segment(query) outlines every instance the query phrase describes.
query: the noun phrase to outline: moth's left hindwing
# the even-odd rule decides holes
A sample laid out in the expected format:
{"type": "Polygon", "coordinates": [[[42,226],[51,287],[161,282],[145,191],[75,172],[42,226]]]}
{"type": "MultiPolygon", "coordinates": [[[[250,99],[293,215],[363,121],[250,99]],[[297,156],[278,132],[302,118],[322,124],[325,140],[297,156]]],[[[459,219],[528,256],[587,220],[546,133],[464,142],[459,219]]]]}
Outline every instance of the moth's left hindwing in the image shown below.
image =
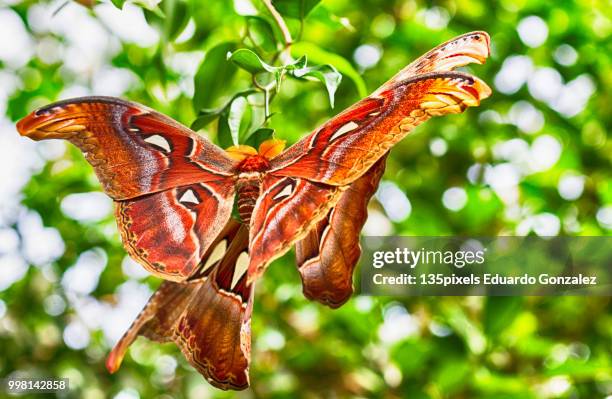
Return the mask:
{"type": "Polygon", "coordinates": [[[203,259],[193,279],[186,282],[175,282],[165,281],[153,295],[130,328],[118,342],[107,359],[107,367],[111,373],[118,369],[129,346],[140,335],[159,342],[173,341],[178,345],[189,362],[213,385],[222,389],[245,389],[248,385],[248,369],[250,358],[250,324],[253,295],[253,286],[247,286],[246,270],[248,263],[248,233],[245,226],[240,226],[236,221],[230,221],[223,231],[214,241],[211,249],[203,259]]]}

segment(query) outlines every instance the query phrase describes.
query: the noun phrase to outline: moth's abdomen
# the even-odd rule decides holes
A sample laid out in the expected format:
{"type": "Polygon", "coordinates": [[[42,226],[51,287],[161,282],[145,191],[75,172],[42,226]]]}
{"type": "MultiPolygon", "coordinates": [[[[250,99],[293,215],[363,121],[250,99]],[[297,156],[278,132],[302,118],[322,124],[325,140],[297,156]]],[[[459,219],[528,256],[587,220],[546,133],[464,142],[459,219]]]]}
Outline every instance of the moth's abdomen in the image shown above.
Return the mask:
{"type": "Polygon", "coordinates": [[[246,176],[239,177],[236,184],[238,210],[241,218],[244,224],[248,225],[257,199],[260,193],[261,175],[258,173],[254,173],[246,176]]]}
{"type": "Polygon", "coordinates": [[[238,210],[243,223],[248,226],[250,222],[251,217],[255,204],[260,193],[260,188],[264,173],[269,169],[270,165],[268,158],[258,155],[252,155],[243,159],[237,167],[238,177],[236,182],[237,202],[238,210]]]}

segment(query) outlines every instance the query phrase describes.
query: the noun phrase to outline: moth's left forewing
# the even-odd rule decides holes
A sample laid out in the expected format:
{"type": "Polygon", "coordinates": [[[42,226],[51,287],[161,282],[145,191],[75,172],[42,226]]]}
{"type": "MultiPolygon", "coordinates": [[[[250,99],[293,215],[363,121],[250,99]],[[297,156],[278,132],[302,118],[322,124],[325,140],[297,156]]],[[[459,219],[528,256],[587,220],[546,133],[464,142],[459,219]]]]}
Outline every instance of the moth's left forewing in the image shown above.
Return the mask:
{"type": "Polygon", "coordinates": [[[222,150],[203,137],[170,118],[143,105],[111,97],[83,97],[56,102],[31,113],[16,124],[20,134],[35,140],[66,139],[79,148],[93,168],[106,193],[115,200],[125,200],[193,183],[215,181],[230,177],[234,161],[228,158],[222,150]]]}
{"type": "Polygon", "coordinates": [[[77,146],[94,169],[106,193],[116,201],[116,218],[124,245],[132,257],[156,276],[175,281],[184,281],[193,273],[209,245],[225,225],[231,213],[234,192],[233,171],[236,162],[228,157],[223,150],[176,121],[142,105],[112,97],[82,97],[54,103],[34,111],[17,123],[17,128],[21,134],[34,140],[65,139],[77,146]]]}

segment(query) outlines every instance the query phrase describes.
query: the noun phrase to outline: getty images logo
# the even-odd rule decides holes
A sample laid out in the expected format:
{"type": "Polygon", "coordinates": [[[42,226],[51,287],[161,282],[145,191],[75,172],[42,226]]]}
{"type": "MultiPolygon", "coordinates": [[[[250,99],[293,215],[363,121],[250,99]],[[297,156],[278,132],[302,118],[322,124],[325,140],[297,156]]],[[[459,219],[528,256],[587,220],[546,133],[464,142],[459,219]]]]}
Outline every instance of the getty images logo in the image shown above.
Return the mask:
{"type": "Polygon", "coordinates": [[[485,261],[485,255],[486,249],[482,248],[472,248],[462,249],[454,251],[450,250],[429,250],[422,248],[416,250],[412,250],[408,248],[395,248],[395,250],[387,251],[377,251],[373,252],[373,267],[379,269],[387,265],[406,265],[412,269],[419,265],[452,265],[458,268],[462,268],[467,265],[478,264],[483,264],[485,261]]]}

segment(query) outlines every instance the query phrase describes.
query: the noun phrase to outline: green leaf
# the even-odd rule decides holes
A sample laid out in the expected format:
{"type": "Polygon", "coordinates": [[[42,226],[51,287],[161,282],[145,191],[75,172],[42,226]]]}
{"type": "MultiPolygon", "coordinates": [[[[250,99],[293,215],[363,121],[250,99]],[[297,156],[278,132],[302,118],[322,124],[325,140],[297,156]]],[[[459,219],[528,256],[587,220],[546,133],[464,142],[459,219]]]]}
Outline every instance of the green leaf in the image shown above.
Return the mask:
{"type": "Polygon", "coordinates": [[[283,69],[288,70],[292,70],[305,68],[307,64],[307,56],[303,55],[293,62],[294,63],[288,64],[283,66],[283,69]]]}
{"type": "Polygon", "coordinates": [[[261,143],[271,138],[274,133],[274,129],[268,128],[259,128],[249,136],[245,143],[245,144],[253,147],[258,148],[261,143]]]}
{"type": "Polygon", "coordinates": [[[440,387],[441,391],[450,394],[459,391],[468,383],[471,370],[469,363],[463,358],[458,357],[444,363],[434,374],[433,378],[437,386],[440,387]]]}
{"type": "Polygon", "coordinates": [[[220,147],[225,148],[229,147],[233,145],[231,133],[229,126],[227,113],[222,113],[218,119],[217,136],[217,141],[220,147]]]}
{"type": "Polygon", "coordinates": [[[116,7],[121,10],[121,8],[122,10],[124,5],[126,1],[126,0],[111,0],[111,3],[116,7]]]}
{"type": "Polygon", "coordinates": [[[306,78],[310,77],[318,80],[325,84],[329,98],[331,107],[334,108],[334,103],[335,93],[342,79],[342,75],[332,65],[326,64],[327,65],[322,65],[293,70],[293,76],[300,78],[306,78]]]}
{"type": "Polygon", "coordinates": [[[276,50],[277,44],[272,26],[270,24],[266,19],[258,16],[246,16],[246,23],[249,37],[252,41],[254,46],[261,48],[264,52],[272,52],[276,50]]]}
{"type": "Polygon", "coordinates": [[[227,59],[231,61],[243,69],[253,74],[265,72],[276,73],[282,73],[285,71],[305,68],[307,61],[305,56],[300,57],[292,63],[277,67],[272,66],[263,61],[256,53],[251,50],[245,48],[241,48],[233,52],[227,52],[227,59]]]}
{"type": "Polygon", "coordinates": [[[489,337],[494,337],[503,331],[506,327],[510,326],[522,308],[523,300],[519,297],[487,297],[484,313],[484,332],[489,337]]]}
{"type": "Polygon", "coordinates": [[[479,330],[477,325],[468,317],[465,310],[456,304],[447,304],[448,307],[444,310],[447,314],[447,320],[449,324],[465,341],[470,351],[475,354],[479,355],[483,353],[486,348],[487,341],[485,335],[479,330]]]}
{"type": "Polygon", "coordinates": [[[141,2],[144,9],[144,14],[148,23],[159,31],[163,40],[167,42],[172,41],[184,30],[188,23],[190,16],[188,4],[185,0],[165,0],[161,5],[161,9],[157,4],[149,2],[141,2]]]}
{"type": "Polygon", "coordinates": [[[417,342],[408,340],[398,343],[390,352],[394,360],[398,365],[404,375],[409,377],[418,375],[430,359],[434,354],[433,345],[427,342],[417,342]]]}
{"type": "Polygon", "coordinates": [[[166,88],[168,75],[168,70],[166,67],[163,54],[162,48],[158,47],[156,52],[150,64],[151,66],[150,70],[151,76],[155,76],[156,80],[158,80],[164,88],[166,88]]]}
{"type": "Polygon", "coordinates": [[[232,208],[232,218],[241,223],[243,223],[242,219],[240,215],[240,212],[238,208],[238,201],[234,201],[232,208]]]}
{"type": "Polygon", "coordinates": [[[368,93],[365,83],[359,72],[353,68],[350,62],[341,56],[327,51],[312,43],[306,42],[298,42],[291,46],[292,54],[306,54],[309,60],[317,64],[329,64],[334,66],[342,75],[346,76],[353,81],[360,97],[365,97],[368,93]]]}
{"type": "Polygon", "coordinates": [[[267,71],[270,72],[274,72],[276,68],[267,64],[254,52],[248,49],[241,48],[233,52],[229,52],[227,55],[227,59],[231,61],[238,66],[243,69],[253,74],[267,71]]]}
{"type": "Polygon", "coordinates": [[[204,127],[210,123],[218,117],[223,113],[229,112],[229,108],[232,103],[236,99],[240,97],[246,97],[257,92],[255,89],[246,89],[248,90],[241,91],[233,95],[229,101],[228,101],[221,107],[212,109],[204,108],[200,110],[197,117],[192,124],[191,127],[194,130],[198,130],[204,127]]]}
{"type": "Polygon", "coordinates": [[[159,5],[161,2],[161,0],[133,0],[132,2],[137,5],[145,9],[152,11],[159,10],[159,5]]]}
{"type": "Polygon", "coordinates": [[[197,117],[191,125],[191,129],[196,131],[201,129],[210,123],[214,120],[219,117],[220,113],[218,109],[204,109],[200,111],[197,117]]]}
{"type": "Polygon", "coordinates": [[[276,78],[274,73],[264,72],[260,73],[258,73],[254,75],[254,79],[258,87],[271,87],[271,85],[275,82],[276,78]]]}
{"type": "Polygon", "coordinates": [[[345,29],[351,32],[355,32],[356,31],[355,27],[351,25],[350,21],[345,17],[339,17],[331,12],[324,4],[321,4],[311,12],[308,17],[309,21],[314,21],[319,22],[334,30],[338,30],[345,29]]]}
{"type": "Polygon", "coordinates": [[[235,65],[226,61],[226,54],[234,50],[237,44],[230,42],[225,42],[214,47],[208,51],[194,78],[195,90],[193,101],[194,110],[198,111],[204,108],[210,108],[230,84],[237,70],[235,65]]]}
{"type": "Polygon", "coordinates": [[[248,105],[246,99],[243,97],[238,97],[231,103],[229,111],[228,120],[228,124],[230,131],[233,145],[238,145],[239,143],[240,132],[241,124],[242,120],[248,105]]]}
{"type": "Polygon", "coordinates": [[[241,142],[245,142],[250,136],[252,134],[263,126],[266,122],[265,107],[266,95],[260,91],[247,97],[247,99],[249,102],[251,113],[250,123],[243,136],[241,136],[241,142]]]}
{"type": "Polygon", "coordinates": [[[165,0],[162,4],[164,13],[166,16],[163,27],[163,36],[169,41],[174,41],[187,25],[189,21],[190,15],[187,3],[183,0],[165,0]]]}
{"type": "Polygon", "coordinates": [[[596,359],[586,362],[581,359],[569,358],[563,363],[557,366],[544,371],[544,375],[549,376],[564,375],[568,375],[578,379],[582,379],[595,378],[602,373],[602,370],[610,370],[610,367],[605,360],[600,360],[596,359]]]}
{"type": "Polygon", "coordinates": [[[249,49],[241,48],[232,53],[230,51],[227,55],[227,59],[232,61],[241,68],[255,75],[271,73],[273,75],[276,85],[276,92],[280,91],[280,87],[284,73],[286,72],[304,68],[308,62],[305,55],[292,62],[278,67],[272,66],[263,61],[256,53],[249,49]]]}
{"type": "Polygon", "coordinates": [[[273,3],[274,6],[282,15],[294,18],[301,19],[305,18],[308,14],[321,0],[274,0],[273,3]]]}

